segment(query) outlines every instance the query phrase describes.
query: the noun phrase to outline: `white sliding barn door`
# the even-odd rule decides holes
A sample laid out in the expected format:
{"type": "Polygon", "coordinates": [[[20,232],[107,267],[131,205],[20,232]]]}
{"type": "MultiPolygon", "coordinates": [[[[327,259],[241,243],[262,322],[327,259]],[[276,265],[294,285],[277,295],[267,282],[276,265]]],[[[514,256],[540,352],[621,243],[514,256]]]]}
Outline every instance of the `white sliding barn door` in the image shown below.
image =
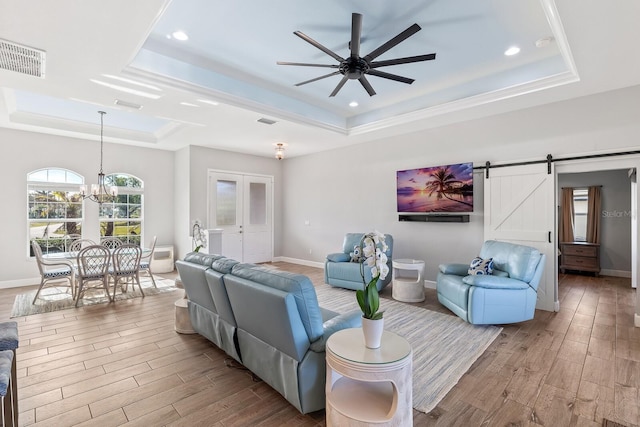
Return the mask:
{"type": "Polygon", "coordinates": [[[556,310],[555,245],[555,176],[552,163],[550,173],[548,173],[548,164],[539,164],[493,168],[489,168],[489,177],[484,180],[484,240],[500,240],[534,247],[547,256],[544,271],[538,290],[536,309],[551,311],[556,310]]]}
{"type": "Polygon", "coordinates": [[[211,171],[209,175],[209,228],[222,229],[221,238],[222,255],[243,262],[255,263],[262,262],[271,262],[273,253],[273,203],[272,178],[270,177],[211,171]]]}

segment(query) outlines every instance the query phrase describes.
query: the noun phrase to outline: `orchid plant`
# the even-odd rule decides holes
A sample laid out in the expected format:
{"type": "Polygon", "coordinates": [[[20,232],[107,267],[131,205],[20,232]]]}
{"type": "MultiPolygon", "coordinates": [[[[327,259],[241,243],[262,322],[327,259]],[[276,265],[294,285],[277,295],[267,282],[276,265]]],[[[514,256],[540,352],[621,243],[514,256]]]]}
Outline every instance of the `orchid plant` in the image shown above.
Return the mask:
{"type": "Polygon", "coordinates": [[[383,311],[379,311],[379,297],[377,285],[378,280],[384,280],[389,272],[386,253],[388,247],[386,243],[384,234],[376,231],[365,234],[361,240],[360,245],[361,253],[364,258],[360,265],[360,271],[364,286],[363,289],[356,291],[356,298],[365,319],[378,320],[383,318],[383,311]],[[367,284],[365,277],[365,268],[370,268],[371,274],[371,280],[367,284]]]}
{"type": "Polygon", "coordinates": [[[194,252],[199,252],[199,250],[207,244],[207,236],[200,223],[198,220],[195,220],[192,229],[192,243],[194,252]]]}

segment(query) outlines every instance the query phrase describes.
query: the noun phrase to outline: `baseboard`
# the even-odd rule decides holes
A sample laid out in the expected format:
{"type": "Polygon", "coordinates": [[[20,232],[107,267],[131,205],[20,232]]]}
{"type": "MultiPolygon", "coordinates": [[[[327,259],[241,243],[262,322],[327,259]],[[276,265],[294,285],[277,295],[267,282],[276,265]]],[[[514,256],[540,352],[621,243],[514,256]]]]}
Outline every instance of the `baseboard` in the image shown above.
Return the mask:
{"type": "Polygon", "coordinates": [[[0,281],[0,289],[17,288],[15,287],[31,286],[36,285],[40,283],[40,277],[33,277],[35,278],[22,279],[6,281],[0,281]]]}
{"type": "Polygon", "coordinates": [[[274,257],[272,262],[285,262],[312,267],[320,268],[324,269],[324,262],[318,262],[300,259],[285,257],[274,257]]]}
{"type": "Polygon", "coordinates": [[[424,280],[424,287],[428,289],[436,289],[436,282],[434,281],[428,280],[424,280]]]}
{"type": "Polygon", "coordinates": [[[601,269],[600,274],[599,272],[600,275],[617,277],[630,278],[632,277],[631,272],[631,271],[618,270],[606,269],[601,269]]]}

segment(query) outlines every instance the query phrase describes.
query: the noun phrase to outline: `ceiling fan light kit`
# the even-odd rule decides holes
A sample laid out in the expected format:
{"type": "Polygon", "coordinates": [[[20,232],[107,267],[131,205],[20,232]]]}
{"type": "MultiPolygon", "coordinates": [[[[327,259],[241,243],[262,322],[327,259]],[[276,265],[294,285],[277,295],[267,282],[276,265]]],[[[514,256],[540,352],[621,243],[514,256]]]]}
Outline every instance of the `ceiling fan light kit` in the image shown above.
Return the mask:
{"type": "Polygon", "coordinates": [[[362,57],[360,55],[360,50],[362,23],[362,15],[358,13],[352,13],[351,39],[349,45],[350,55],[344,58],[321,44],[300,31],[294,31],[294,34],[338,61],[338,64],[319,64],[277,61],[277,65],[284,65],[331,68],[338,69],[330,73],[295,84],[295,86],[300,86],[336,75],[342,75],[342,78],[330,95],[330,97],[335,97],[348,80],[358,80],[370,96],[377,94],[366,77],[366,74],[408,84],[413,83],[414,79],[409,78],[377,70],[376,68],[432,60],[436,58],[436,53],[378,61],[374,60],[422,29],[418,24],[414,24],[368,54],[362,57]]]}

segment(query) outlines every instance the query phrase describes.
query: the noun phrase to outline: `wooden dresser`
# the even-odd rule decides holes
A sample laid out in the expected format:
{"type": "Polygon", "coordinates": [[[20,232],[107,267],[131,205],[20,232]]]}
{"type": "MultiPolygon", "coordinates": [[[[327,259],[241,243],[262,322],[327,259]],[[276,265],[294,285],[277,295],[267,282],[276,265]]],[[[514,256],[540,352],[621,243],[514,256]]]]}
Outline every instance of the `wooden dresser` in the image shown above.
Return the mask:
{"type": "Polygon", "coordinates": [[[600,271],[600,244],[581,242],[560,242],[561,258],[560,268],[563,273],[567,270],[594,272],[597,276],[600,271]]]}

